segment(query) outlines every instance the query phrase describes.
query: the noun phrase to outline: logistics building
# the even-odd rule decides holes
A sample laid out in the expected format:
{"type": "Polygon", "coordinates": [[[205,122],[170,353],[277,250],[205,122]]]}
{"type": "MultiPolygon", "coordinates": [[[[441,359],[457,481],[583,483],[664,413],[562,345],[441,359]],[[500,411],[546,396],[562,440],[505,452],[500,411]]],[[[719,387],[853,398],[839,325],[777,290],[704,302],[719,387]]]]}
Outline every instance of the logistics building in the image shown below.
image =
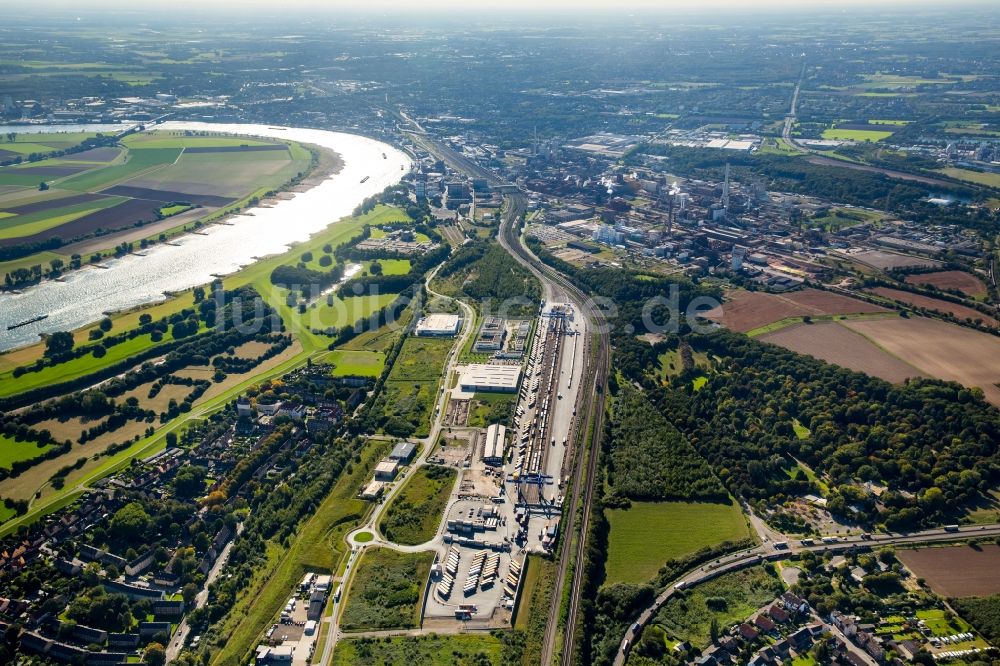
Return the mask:
{"type": "Polygon", "coordinates": [[[461,319],[458,315],[448,314],[430,314],[420,319],[416,326],[415,332],[417,336],[451,337],[457,335],[461,323],[461,319]]]}
{"type": "Polygon", "coordinates": [[[486,433],[483,457],[484,463],[492,465],[499,465],[503,463],[505,453],[506,433],[506,427],[499,424],[493,424],[487,427],[486,433]]]}
{"type": "Polygon", "coordinates": [[[464,367],[459,380],[461,390],[467,392],[515,392],[518,388],[521,372],[520,365],[505,365],[471,364],[464,367]]]}

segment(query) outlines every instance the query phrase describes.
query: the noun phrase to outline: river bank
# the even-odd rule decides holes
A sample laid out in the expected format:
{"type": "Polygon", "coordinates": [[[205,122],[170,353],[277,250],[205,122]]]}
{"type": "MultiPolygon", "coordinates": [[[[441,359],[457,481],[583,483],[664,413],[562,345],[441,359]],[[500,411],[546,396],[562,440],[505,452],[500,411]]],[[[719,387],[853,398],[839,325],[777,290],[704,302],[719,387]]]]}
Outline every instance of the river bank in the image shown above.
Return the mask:
{"type": "Polygon", "coordinates": [[[100,319],[106,311],[120,311],[166,299],[165,293],[178,293],[212,280],[215,276],[231,274],[261,258],[286,251],[290,245],[304,240],[350,214],[363,199],[399,182],[411,163],[404,153],[383,143],[355,135],[316,130],[245,125],[177,122],[160,125],[156,129],[205,131],[290,140],[319,147],[325,163],[288,192],[227,218],[224,224],[214,224],[176,238],[176,242],[160,244],[146,250],[143,257],[128,255],[105,263],[103,268],[86,267],[55,282],[46,282],[24,289],[20,294],[0,294],[0,308],[8,321],[24,321],[45,313],[48,318],[11,331],[0,330],[0,350],[7,350],[37,342],[39,334],[60,330],[73,330],[100,319]]]}

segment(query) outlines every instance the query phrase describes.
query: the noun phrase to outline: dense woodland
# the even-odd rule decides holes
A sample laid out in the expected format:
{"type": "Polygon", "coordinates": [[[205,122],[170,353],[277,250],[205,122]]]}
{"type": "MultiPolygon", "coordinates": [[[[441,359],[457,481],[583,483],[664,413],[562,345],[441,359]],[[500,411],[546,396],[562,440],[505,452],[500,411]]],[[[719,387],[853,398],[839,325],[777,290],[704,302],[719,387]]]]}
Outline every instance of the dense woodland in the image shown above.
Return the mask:
{"type": "Polygon", "coordinates": [[[684,333],[691,330],[685,314],[692,302],[699,297],[709,297],[721,301],[722,293],[718,287],[694,282],[685,279],[669,278],[612,267],[582,268],[557,258],[535,239],[528,239],[528,246],[543,262],[570,277],[572,282],[594,297],[605,313],[616,349],[616,363],[623,362],[629,365],[623,370],[627,376],[638,376],[649,364],[649,359],[643,357],[651,352],[649,345],[636,339],[634,335],[646,332],[684,333]]]}
{"type": "Polygon", "coordinates": [[[611,420],[606,421],[607,427],[603,443],[607,453],[607,469],[613,497],[641,500],[702,500],[727,498],[727,492],[702,457],[679,431],[658,412],[641,391],[629,384],[623,384],[614,400],[611,420]]]}
{"type": "Polygon", "coordinates": [[[836,514],[900,530],[953,520],[954,511],[993,487],[1000,478],[1000,412],[983,401],[980,391],[944,381],[919,379],[898,386],[732,333],[691,337],[693,348],[719,357],[714,371],[698,392],[681,378],[668,388],[651,388],[651,398],[668,420],[685,433],[732,492],[751,500],[775,502],[807,489],[808,481],[790,473],[796,457],[830,479],[829,509],[836,514]],[[878,500],[864,487],[866,482],[889,487],[878,500]],[[795,418],[811,432],[801,439],[793,430],[795,418]]]}
{"type": "Polygon", "coordinates": [[[480,240],[469,243],[458,250],[439,274],[442,278],[457,276],[462,277],[461,292],[477,302],[481,311],[516,317],[534,314],[541,295],[540,283],[496,242],[480,240]]]}
{"type": "Polygon", "coordinates": [[[974,626],[992,645],[1000,644],[1000,594],[995,594],[987,597],[949,599],[949,604],[974,626]]]}

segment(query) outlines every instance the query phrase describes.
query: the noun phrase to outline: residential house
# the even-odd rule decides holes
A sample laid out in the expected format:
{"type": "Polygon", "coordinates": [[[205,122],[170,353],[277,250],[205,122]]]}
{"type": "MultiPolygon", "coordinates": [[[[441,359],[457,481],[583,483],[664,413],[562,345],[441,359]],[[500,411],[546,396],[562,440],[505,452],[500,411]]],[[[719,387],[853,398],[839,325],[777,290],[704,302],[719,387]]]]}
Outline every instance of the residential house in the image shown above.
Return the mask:
{"type": "Polygon", "coordinates": [[[744,622],[739,625],[737,629],[738,633],[744,640],[753,641],[758,637],[759,633],[751,624],[744,622]]]}
{"type": "Polygon", "coordinates": [[[759,614],[753,620],[756,627],[763,633],[769,633],[775,630],[776,626],[775,624],[767,615],[759,614]]]}

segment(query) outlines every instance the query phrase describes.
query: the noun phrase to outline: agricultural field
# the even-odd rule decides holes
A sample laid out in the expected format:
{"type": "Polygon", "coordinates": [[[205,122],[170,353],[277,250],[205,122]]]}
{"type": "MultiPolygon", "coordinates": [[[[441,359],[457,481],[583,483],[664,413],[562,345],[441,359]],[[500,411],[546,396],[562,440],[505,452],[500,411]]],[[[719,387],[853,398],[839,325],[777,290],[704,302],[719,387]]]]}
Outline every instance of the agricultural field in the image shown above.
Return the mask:
{"type": "Polygon", "coordinates": [[[893,134],[892,131],[861,129],[850,129],[837,127],[822,131],[822,139],[853,141],[860,142],[876,142],[884,140],[893,134]]]}
{"type": "Polygon", "coordinates": [[[872,294],[900,302],[915,308],[924,309],[952,315],[960,320],[979,321],[990,326],[996,326],[1000,325],[997,320],[970,307],[931,297],[900,290],[883,287],[877,287],[868,291],[872,294]]]}
{"type": "Polygon", "coordinates": [[[723,575],[713,580],[697,585],[682,597],[671,598],[654,617],[653,624],[645,630],[658,627],[669,637],[680,640],[687,640],[694,646],[702,648],[710,642],[710,628],[713,618],[723,627],[742,621],[783,591],[784,585],[772,566],[762,566],[743,570],[723,575]]]}
{"type": "Polygon", "coordinates": [[[420,625],[421,600],[434,556],[434,552],[404,553],[384,548],[369,548],[364,553],[351,580],[346,602],[341,618],[341,627],[346,631],[362,631],[415,628],[420,625]]]}
{"type": "Polygon", "coordinates": [[[888,309],[839,294],[808,288],[802,290],[783,294],[739,291],[729,294],[729,298],[723,305],[704,314],[706,318],[717,322],[734,331],[746,333],[785,320],[799,320],[807,315],[812,318],[858,314],[887,313],[888,309]]]}
{"type": "Polygon", "coordinates": [[[759,336],[758,340],[778,345],[795,352],[809,355],[827,362],[884,379],[893,383],[901,383],[909,377],[927,376],[903,360],[884,351],[860,334],[835,321],[822,321],[809,324],[796,324],[759,336]]]}
{"type": "Polygon", "coordinates": [[[32,155],[46,155],[54,152],[61,151],[80,145],[84,140],[95,137],[95,133],[71,132],[51,132],[47,133],[15,134],[14,141],[9,141],[6,135],[0,137],[0,163],[15,159],[19,156],[25,159],[32,155]]]}
{"type": "Polygon", "coordinates": [[[907,319],[895,318],[843,321],[843,325],[864,336],[874,344],[897,358],[902,358],[922,372],[936,378],[958,382],[968,387],[977,387],[981,389],[986,400],[1000,407],[1000,341],[997,337],[952,324],[921,317],[912,317],[907,319]]]}
{"type": "Polygon", "coordinates": [[[932,268],[940,266],[940,262],[930,259],[880,250],[864,250],[859,252],[849,253],[848,257],[853,260],[873,267],[880,270],[915,267],[920,268],[932,268]]]}
{"type": "Polygon", "coordinates": [[[930,286],[943,291],[957,290],[971,297],[978,297],[986,293],[986,287],[980,278],[973,274],[962,271],[953,270],[928,273],[913,274],[906,276],[905,282],[920,286],[930,286]]]}
{"type": "Polygon", "coordinates": [[[916,577],[925,579],[928,585],[935,593],[947,597],[972,597],[1000,593],[1000,545],[991,544],[973,546],[969,545],[927,548],[897,551],[897,557],[916,577]]]}
{"type": "Polygon", "coordinates": [[[977,171],[953,167],[939,169],[938,172],[944,175],[960,180],[986,186],[993,188],[1000,188],[1000,173],[994,173],[977,171]]]}
{"type": "Polygon", "coordinates": [[[393,666],[397,664],[417,664],[429,666],[500,666],[502,647],[500,639],[491,634],[481,633],[477,634],[403,636],[381,639],[350,638],[342,639],[338,642],[333,655],[333,666],[393,666]]]}
{"type": "Polygon", "coordinates": [[[702,502],[632,502],[629,509],[610,509],[605,512],[611,529],[608,538],[608,554],[605,568],[607,585],[618,582],[641,583],[651,580],[667,560],[690,554],[704,547],[717,545],[725,541],[738,541],[749,536],[746,520],[736,502],[727,504],[702,502]]]}
{"type": "Polygon", "coordinates": [[[419,545],[432,539],[436,533],[440,524],[457,475],[452,468],[431,465],[418,468],[400,492],[394,497],[384,513],[378,528],[387,540],[404,545],[419,545]]]}
{"type": "Polygon", "coordinates": [[[7,255],[18,258],[30,253],[35,245],[58,238],[63,245],[94,236],[108,236],[102,247],[108,248],[118,243],[109,237],[116,233],[136,234],[136,227],[144,227],[145,237],[154,236],[254,196],[279,188],[310,166],[311,154],[298,145],[221,136],[184,136],[179,133],[152,132],[130,135],[116,145],[0,168],[0,236],[0,248],[9,248],[7,255]],[[198,209],[182,217],[172,218],[192,208],[198,209]]]}

